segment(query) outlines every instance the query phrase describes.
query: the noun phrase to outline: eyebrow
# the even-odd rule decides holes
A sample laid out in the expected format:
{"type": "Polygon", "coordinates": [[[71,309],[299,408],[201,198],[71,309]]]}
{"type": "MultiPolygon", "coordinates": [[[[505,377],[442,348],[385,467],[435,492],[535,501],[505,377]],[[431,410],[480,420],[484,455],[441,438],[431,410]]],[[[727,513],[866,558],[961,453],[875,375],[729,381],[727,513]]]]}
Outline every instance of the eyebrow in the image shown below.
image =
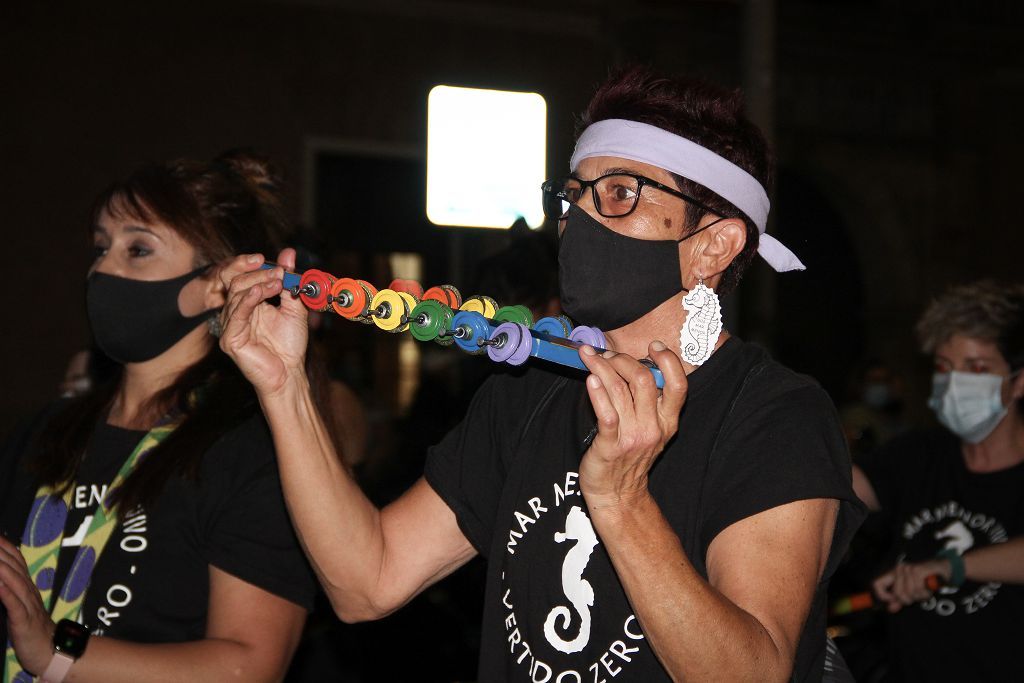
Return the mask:
{"type": "Polygon", "coordinates": [[[144,233],[152,236],[157,239],[161,239],[159,235],[151,229],[141,226],[128,225],[124,229],[125,232],[136,233],[144,233]]]}
{"type": "MultiPolygon", "coordinates": [[[[122,230],[129,233],[140,233],[147,234],[159,240],[163,240],[157,233],[146,227],[133,225],[128,225],[122,230]]],[[[95,224],[93,227],[93,232],[102,234],[104,236],[109,236],[109,232],[101,224],[95,224]]]]}
{"type": "MultiPolygon", "coordinates": [[[[610,167],[602,170],[595,178],[613,174],[643,175],[638,170],[625,167],[610,167]]],[[[569,175],[574,179],[584,181],[576,171],[569,175]]]]}
{"type": "MultiPolygon", "coordinates": [[[[998,362],[998,357],[994,356],[968,356],[963,359],[967,363],[974,362],[998,362]]],[[[952,362],[952,359],[937,353],[935,355],[935,359],[950,362],[952,362]]]]}
{"type": "Polygon", "coordinates": [[[625,167],[612,167],[604,169],[600,175],[604,175],[615,174],[619,173],[637,175],[641,175],[638,170],[625,167]]]}

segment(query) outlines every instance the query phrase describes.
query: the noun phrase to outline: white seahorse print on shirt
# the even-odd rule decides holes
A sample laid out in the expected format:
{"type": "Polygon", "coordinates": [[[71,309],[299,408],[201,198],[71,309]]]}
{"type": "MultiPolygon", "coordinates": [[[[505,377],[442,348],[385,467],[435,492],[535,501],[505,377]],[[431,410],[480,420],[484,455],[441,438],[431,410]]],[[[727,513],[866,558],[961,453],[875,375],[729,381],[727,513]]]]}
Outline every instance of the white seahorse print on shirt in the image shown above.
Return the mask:
{"type": "Polygon", "coordinates": [[[544,624],[544,633],[547,640],[555,649],[567,654],[581,651],[589,642],[591,623],[590,609],[594,604],[594,593],[592,585],[582,576],[594,549],[599,542],[590,520],[579,506],[573,506],[566,517],[565,532],[556,532],[553,539],[559,544],[567,540],[576,541],[575,545],[569,549],[563,562],[561,576],[563,592],[578,615],[580,623],[577,636],[571,640],[565,640],[555,631],[556,620],[561,620],[560,629],[567,632],[572,622],[572,613],[568,607],[561,605],[554,607],[548,614],[544,624]]]}

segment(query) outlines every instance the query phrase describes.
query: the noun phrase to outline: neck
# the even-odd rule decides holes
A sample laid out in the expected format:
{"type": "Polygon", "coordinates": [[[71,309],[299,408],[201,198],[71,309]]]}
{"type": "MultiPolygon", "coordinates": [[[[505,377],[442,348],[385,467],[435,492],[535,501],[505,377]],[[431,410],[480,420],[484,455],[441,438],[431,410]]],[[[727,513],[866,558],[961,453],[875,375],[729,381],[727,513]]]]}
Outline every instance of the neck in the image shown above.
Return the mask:
{"type": "Polygon", "coordinates": [[[202,359],[209,350],[211,342],[206,326],[202,324],[158,357],[143,362],[125,364],[121,380],[114,396],[107,422],[111,425],[129,429],[151,429],[159,420],[169,406],[154,404],[152,400],[158,393],[172,385],[184,371],[202,359]]]}
{"type": "Polygon", "coordinates": [[[963,443],[962,452],[965,464],[969,471],[983,473],[1003,470],[1024,462],[1024,422],[1021,418],[1016,401],[1010,407],[1008,413],[987,438],[976,444],[963,443]]]}
{"type": "MultiPolygon", "coordinates": [[[[654,341],[661,341],[680,358],[686,375],[691,373],[698,367],[681,360],[680,332],[688,314],[682,305],[683,293],[680,294],[666,301],[636,321],[620,328],[605,333],[610,349],[619,353],[625,353],[638,359],[648,357],[648,345],[654,341]]],[[[716,351],[730,337],[729,333],[723,329],[715,346],[716,351]]]]}

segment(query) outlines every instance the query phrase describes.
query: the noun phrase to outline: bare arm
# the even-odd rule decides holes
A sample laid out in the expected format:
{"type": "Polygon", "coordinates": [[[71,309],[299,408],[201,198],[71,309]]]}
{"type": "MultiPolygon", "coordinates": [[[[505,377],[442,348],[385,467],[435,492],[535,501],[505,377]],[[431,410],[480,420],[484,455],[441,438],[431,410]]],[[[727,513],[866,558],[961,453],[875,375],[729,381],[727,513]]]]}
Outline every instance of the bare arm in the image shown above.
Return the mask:
{"type": "Polygon", "coordinates": [[[964,553],[965,574],[966,578],[976,582],[995,582],[1017,584],[1024,584],[1024,536],[1016,536],[1003,543],[994,544],[978,548],[964,553]]]}
{"type": "Polygon", "coordinates": [[[85,654],[72,668],[67,680],[73,683],[130,683],[190,681],[282,681],[301,635],[306,613],[301,607],[243,581],[211,566],[210,573],[210,608],[205,639],[188,643],[149,645],[101,637],[91,639],[85,654]]]}
{"type": "Polygon", "coordinates": [[[361,402],[355,393],[348,387],[340,381],[332,380],[328,383],[336,429],[340,439],[343,458],[347,465],[353,467],[363,462],[366,457],[368,434],[368,419],[361,402]]]}
{"type": "MultiPolygon", "coordinates": [[[[337,614],[347,622],[378,618],[400,607],[426,587],[456,569],[475,555],[475,551],[458,527],[454,514],[433,490],[422,480],[386,509],[378,510],[365,496],[340,461],[312,397],[303,368],[306,343],[306,310],[300,301],[285,293],[278,309],[263,302],[281,293],[282,270],[258,271],[262,258],[240,257],[222,270],[221,278],[230,284],[222,348],[233,358],[256,389],[273,434],[286,502],[303,546],[337,614]]],[[[293,268],[294,250],[284,250],[277,262],[293,268]]]]}
{"type": "Polygon", "coordinates": [[[592,512],[593,521],[654,652],[675,680],[789,680],[801,631],[827,558],[838,504],[833,500],[802,500],[772,509],[727,527],[711,544],[707,558],[709,580],[705,581],[690,564],[677,537],[650,496],[629,505],[592,512]]]}
{"type": "MultiPolygon", "coordinates": [[[[91,638],[84,654],[70,669],[67,681],[77,683],[169,683],[199,681],[240,681],[269,682],[282,680],[300,637],[306,614],[303,608],[211,566],[209,612],[205,639],[173,644],[143,644],[100,636],[91,638]]],[[[55,626],[43,607],[38,591],[32,583],[20,552],[6,541],[0,541],[0,598],[8,612],[8,627],[19,660],[28,671],[38,675],[46,668],[53,654],[51,642],[55,626]]]]}
{"type": "MultiPolygon", "coordinates": [[[[873,590],[886,605],[890,612],[896,612],[905,607],[928,599],[933,593],[926,585],[927,576],[937,575],[948,582],[952,575],[952,566],[948,559],[936,558],[918,563],[900,563],[876,579],[873,584],[873,590]]],[[[963,558],[966,579],[981,583],[992,582],[1024,584],[1024,537],[1017,536],[1005,542],[985,546],[964,553],[963,558]]]]}
{"type": "Polygon", "coordinates": [[[656,655],[674,680],[786,680],[790,677],[801,632],[828,556],[838,508],[837,500],[820,499],[799,501],[774,508],[732,524],[713,539],[707,554],[708,581],[704,580],[690,564],[679,539],[650,494],[647,486],[649,469],[678,427],[678,416],[687,394],[687,381],[678,357],[656,341],[648,349],[666,379],[663,393],[658,394],[648,372],[633,360],[621,355],[596,356],[585,347],[582,357],[593,373],[586,384],[598,421],[598,433],[580,465],[580,484],[594,524],[656,655]]]}
{"type": "Polygon", "coordinates": [[[473,557],[476,552],[458,527],[454,514],[422,478],[393,504],[379,511],[365,496],[336,455],[310,394],[298,379],[294,385],[296,392],[262,400],[274,437],[285,498],[301,542],[337,614],[347,622],[377,618],[398,609],[425,588],[452,572],[473,557]]]}

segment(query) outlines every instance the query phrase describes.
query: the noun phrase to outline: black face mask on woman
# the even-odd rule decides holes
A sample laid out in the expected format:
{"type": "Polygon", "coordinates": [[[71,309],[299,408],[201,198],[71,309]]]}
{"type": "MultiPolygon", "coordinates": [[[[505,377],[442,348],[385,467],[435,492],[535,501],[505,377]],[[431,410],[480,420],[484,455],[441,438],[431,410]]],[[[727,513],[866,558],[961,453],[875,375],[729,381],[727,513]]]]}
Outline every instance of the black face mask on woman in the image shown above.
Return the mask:
{"type": "Polygon", "coordinates": [[[570,205],[559,245],[559,283],[562,308],[577,323],[597,327],[603,330],[614,330],[633,322],[683,290],[679,261],[678,244],[708,228],[711,224],[693,232],[679,240],[645,240],[629,237],[612,231],[576,205],[570,205]]]}
{"type": "Polygon", "coordinates": [[[207,265],[175,278],[157,281],[136,280],[95,272],[87,280],[86,302],[88,316],[96,343],[101,350],[111,358],[121,363],[134,363],[148,361],[162,354],[209,317],[211,310],[189,317],[184,316],[179,309],[178,299],[183,287],[209,268],[207,265]]]}

